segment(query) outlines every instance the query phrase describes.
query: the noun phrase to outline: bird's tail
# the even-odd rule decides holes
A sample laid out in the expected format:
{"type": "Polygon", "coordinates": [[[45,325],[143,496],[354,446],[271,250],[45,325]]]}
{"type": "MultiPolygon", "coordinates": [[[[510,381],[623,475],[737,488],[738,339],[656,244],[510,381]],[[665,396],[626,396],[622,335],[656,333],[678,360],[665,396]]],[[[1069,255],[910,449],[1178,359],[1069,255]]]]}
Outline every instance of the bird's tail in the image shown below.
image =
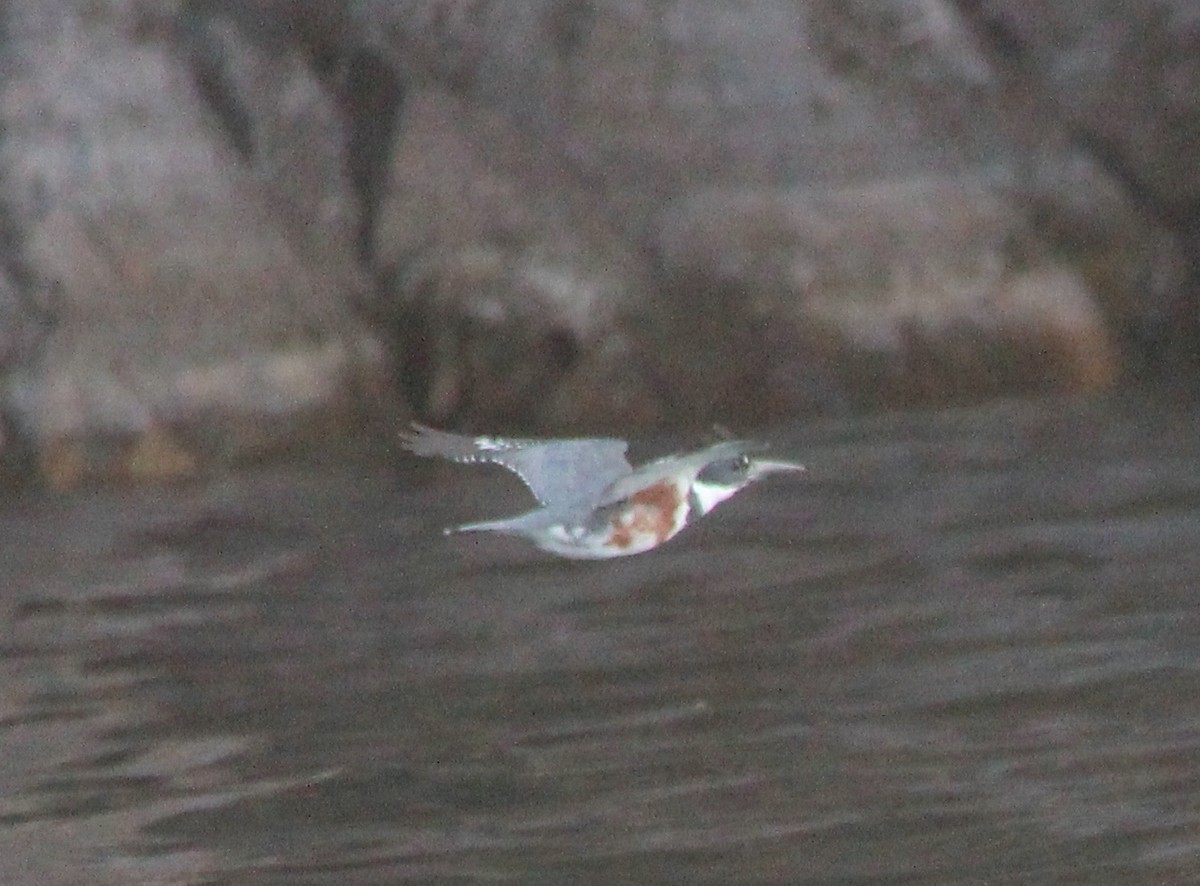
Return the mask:
{"type": "Polygon", "coordinates": [[[523,528],[512,519],[485,521],[465,524],[453,527],[448,527],[443,531],[447,535],[470,532],[494,532],[517,535],[522,534],[523,528]]]}

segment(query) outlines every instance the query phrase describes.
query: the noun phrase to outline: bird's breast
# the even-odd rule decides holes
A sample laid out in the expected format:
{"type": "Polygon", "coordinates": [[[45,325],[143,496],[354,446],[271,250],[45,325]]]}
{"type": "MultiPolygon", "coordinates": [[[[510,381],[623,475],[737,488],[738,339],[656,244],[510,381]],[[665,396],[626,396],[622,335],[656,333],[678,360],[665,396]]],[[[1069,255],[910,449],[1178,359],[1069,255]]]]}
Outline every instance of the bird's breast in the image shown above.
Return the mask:
{"type": "Polygon", "coordinates": [[[612,515],[607,545],[622,553],[632,554],[651,549],[669,539],[681,530],[686,522],[689,510],[685,488],[675,482],[665,481],[645,487],[624,500],[612,515]]]}

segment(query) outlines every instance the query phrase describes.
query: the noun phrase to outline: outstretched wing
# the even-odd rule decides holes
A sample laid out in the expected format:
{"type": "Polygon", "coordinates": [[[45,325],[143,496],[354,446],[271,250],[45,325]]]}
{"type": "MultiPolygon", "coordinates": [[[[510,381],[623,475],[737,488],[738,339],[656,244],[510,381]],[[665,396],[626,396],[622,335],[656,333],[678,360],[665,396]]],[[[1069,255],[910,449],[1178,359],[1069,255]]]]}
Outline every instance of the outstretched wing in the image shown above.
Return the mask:
{"type": "Polygon", "coordinates": [[[551,440],[527,439],[508,439],[483,436],[475,437],[440,431],[413,422],[411,433],[401,433],[401,440],[406,449],[419,456],[436,456],[464,463],[496,463],[518,475],[543,506],[577,502],[593,505],[609,485],[633,471],[625,456],[627,442],[612,438],[551,440]]]}

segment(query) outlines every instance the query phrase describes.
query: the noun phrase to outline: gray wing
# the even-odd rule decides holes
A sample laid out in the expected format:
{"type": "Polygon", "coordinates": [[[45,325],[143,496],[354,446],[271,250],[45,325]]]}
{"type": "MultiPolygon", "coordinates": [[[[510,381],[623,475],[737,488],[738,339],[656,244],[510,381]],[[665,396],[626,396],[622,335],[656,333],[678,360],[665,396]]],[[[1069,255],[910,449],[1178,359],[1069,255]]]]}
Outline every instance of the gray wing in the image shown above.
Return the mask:
{"type": "Polygon", "coordinates": [[[400,434],[405,449],[421,456],[436,456],[464,463],[496,463],[517,474],[544,507],[576,501],[594,504],[609,485],[633,471],[625,456],[627,442],[612,438],[553,440],[477,437],[449,433],[413,423],[412,432],[400,434]]]}

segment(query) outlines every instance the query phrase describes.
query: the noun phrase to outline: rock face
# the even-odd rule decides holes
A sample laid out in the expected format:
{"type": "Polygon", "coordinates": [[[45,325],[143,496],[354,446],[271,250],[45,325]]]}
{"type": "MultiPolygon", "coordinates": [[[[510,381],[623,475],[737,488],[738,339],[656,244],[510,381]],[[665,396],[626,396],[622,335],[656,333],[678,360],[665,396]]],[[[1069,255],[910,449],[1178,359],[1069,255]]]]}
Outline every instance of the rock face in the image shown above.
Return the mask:
{"type": "Polygon", "coordinates": [[[12,409],[36,443],[44,476],[57,485],[70,485],[92,474],[161,477],[192,473],[210,452],[239,453],[268,443],[275,434],[254,430],[275,420],[345,407],[347,396],[380,368],[380,348],[345,296],[363,288],[346,220],[355,218],[349,188],[331,173],[341,168],[328,133],[338,131],[332,105],[306,69],[285,56],[269,63],[246,49],[230,53],[273,89],[274,106],[256,108],[247,149],[264,155],[243,157],[213,120],[167,21],[128,5],[114,4],[98,22],[84,3],[11,5],[8,14],[10,53],[0,109],[7,134],[0,155],[4,206],[10,214],[25,284],[44,307],[49,329],[37,360],[16,365],[8,380],[12,409]],[[286,153],[270,143],[289,122],[293,129],[286,153]],[[277,176],[256,175],[256,161],[277,176]]]}
{"type": "Polygon", "coordinates": [[[567,428],[585,418],[560,393],[581,375],[594,380],[596,358],[620,347],[619,319],[650,287],[650,270],[645,259],[598,217],[579,185],[561,172],[529,163],[537,147],[505,118],[469,107],[441,90],[415,90],[408,98],[375,233],[374,261],[381,274],[377,310],[395,332],[399,368],[412,404],[431,421],[446,424],[466,420],[485,428],[500,424],[567,428]]]}
{"type": "MultiPolygon", "coordinates": [[[[706,346],[710,354],[701,371],[713,415],[744,413],[744,421],[760,421],[817,407],[954,402],[989,393],[1043,388],[1050,380],[1061,389],[1095,390],[1112,383],[1116,358],[1101,313],[1081,276],[1063,261],[1044,254],[1019,209],[980,182],[920,179],[863,187],[801,192],[721,190],[698,195],[664,214],[659,230],[659,253],[683,322],[649,341],[648,353],[669,355],[662,373],[687,366],[687,357],[678,353],[689,340],[706,346]]],[[[696,384],[684,370],[671,382],[680,391],[696,384]]]]}
{"type": "Polygon", "coordinates": [[[1176,370],[1197,352],[1200,245],[1192,221],[1200,188],[1198,22],[1188,3],[1146,0],[1118,8],[1095,0],[1062,9],[1018,2],[775,0],[735,8],[715,0],[429,0],[63,1],[12,0],[4,6],[0,93],[0,452],[31,451],[45,479],[66,486],[95,477],[184,477],[218,461],[306,441],[359,435],[368,417],[394,421],[410,410],[433,422],[486,429],[595,430],[685,423],[777,421],[819,410],[956,401],[1021,390],[1097,390],[1139,366],[1176,370]]]}
{"type": "MultiPolygon", "coordinates": [[[[406,225],[381,225],[377,247],[388,268],[420,268],[414,276],[389,274],[391,304],[400,308],[416,404],[431,417],[491,427],[498,423],[610,427],[663,422],[766,421],[817,409],[969,399],[1004,391],[1104,388],[1120,373],[1119,351],[1091,283],[1030,216],[1034,206],[1071,204],[1097,184],[1061,175],[1051,195],[1024,170],[1029,148],[1006,106],[1002,77],[968,20],[941,4],[758,4],[752,16],[710,3],[610,3],[583,15],[566,3],[478,3],[372,4],[357,24],[391,49],[391,61],[441,85],[411,99],[398,150],[387,202],[406,225]],[[561,245],[590,221],[589,249],[624,271],[598,290],[586,273],[567,288],[582,316],[519,284],[512,273],[531,254],[563,256],[578,269],[589,262],[561,245]],[[612,230],[641,248],[638,272],[610,246],[612,230]]],[[[1123,223],[1099,236],[1106,248],[1129,234],[1123,223]]],[[[1065,147],[1047,162],[1066,170],[1075,160],[1065,147]]]]}

